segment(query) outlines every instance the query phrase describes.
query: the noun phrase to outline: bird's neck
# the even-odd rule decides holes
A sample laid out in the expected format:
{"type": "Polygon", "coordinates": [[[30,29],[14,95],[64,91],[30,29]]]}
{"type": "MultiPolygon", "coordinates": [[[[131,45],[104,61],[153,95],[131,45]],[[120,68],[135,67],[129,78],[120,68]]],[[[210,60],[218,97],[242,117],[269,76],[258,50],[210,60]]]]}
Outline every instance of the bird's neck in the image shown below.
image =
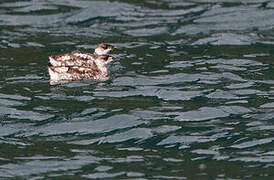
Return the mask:
{"type": "Polygon", "coordinates": [[[101,73],[106,74],[107,74],[107,65],[103,62],[101,60],[95,59],[94,62],[100,71],[101,73]]]}

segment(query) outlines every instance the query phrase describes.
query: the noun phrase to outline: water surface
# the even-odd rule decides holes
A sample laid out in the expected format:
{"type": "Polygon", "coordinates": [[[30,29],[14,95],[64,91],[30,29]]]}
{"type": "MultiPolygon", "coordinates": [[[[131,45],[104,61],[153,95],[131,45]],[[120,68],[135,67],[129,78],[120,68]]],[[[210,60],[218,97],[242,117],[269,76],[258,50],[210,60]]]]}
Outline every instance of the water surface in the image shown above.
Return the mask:
{"type": "Polygon", "coordinates": [[[172,0],[129,1],[125,0],[102,1],[80,0],[28,0],[7,0],[0,3],[0,117],[1,121],[0,140],[0,178],[53,179],[108,179],[273,179],[274,153],[273,149],[274,111],[273,67],[274,49],[274,3],[267,0],[190,0],[186,1],[172,0]],[[48,55],[74,51],[91,51],[99,42],[108,42],[116,46],[115,55],[118,59],[111,67],[111,80],[104,82],[82,81],[50,86],[47,70],[48,55]]]}

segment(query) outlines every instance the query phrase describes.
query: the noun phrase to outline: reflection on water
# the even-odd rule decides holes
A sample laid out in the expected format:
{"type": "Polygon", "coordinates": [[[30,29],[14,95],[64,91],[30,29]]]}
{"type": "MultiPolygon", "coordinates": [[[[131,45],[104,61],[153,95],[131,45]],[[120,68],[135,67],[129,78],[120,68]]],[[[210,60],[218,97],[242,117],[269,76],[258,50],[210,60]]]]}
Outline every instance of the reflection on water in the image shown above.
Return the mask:
{"type": "Polygon", "coordinates": [[[174,0],[131,1],[121,0],[110,1],[46,0],[14,1],[10,0],[0,2],[0,115],[1,122],[0,141],[0,178],[46,178],[61,177],[65,178],[114,179],[198,179],[210,177],[214,179],[273,179],[272,165],[274,160],[273,141],[274,120],[273,87],[273,52],[274,3],[266,0],[247,0],[243,1],[229,0],[190,0],[186,1],[174,0]],[[120,61],[114,63],[111,69],[111,79],[103,83],[87,81],[50,85],[47,70],[47,59],[49,55],[77,50],[90,52],[99,42],[108,42],[118,47],[115,52],[120,61]]]}

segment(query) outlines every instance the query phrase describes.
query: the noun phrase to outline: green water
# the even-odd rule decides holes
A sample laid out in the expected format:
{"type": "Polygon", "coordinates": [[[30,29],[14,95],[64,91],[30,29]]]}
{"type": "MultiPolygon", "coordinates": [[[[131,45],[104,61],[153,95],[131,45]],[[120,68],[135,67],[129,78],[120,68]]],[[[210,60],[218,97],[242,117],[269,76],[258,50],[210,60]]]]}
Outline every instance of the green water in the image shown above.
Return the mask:
{"type": "Polygon", "coordinates": [[[117,0],[113,1],[69,0],[28,0],[8,0],[0,2],[0,173],[1,179],[214,179],[222,180],[237,179],[274,179],[274,173],[274,133],[273,71],[274,45],[274,3],[266,0],[185,0],[165,0],[135,1],[117,0]],[[50,86],[47,68],[49,55],[75,51],[92,52],[99,42],[107,42],[116,46],[114,53],[117,59],[110,67],[110,80],[105,82],[81,81],[50,86]]]}

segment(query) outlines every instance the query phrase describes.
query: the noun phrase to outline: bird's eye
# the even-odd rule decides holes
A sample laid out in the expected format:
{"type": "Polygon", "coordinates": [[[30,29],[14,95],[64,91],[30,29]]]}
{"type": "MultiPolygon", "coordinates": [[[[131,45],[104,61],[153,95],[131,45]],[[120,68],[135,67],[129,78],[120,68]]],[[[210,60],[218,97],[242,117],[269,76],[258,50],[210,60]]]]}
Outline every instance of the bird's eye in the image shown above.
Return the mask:
{"type": "Polygon", "coordinates": [[[107,47],[104,43],[102,46],[103,49],[106,49],[107,47]]]}

